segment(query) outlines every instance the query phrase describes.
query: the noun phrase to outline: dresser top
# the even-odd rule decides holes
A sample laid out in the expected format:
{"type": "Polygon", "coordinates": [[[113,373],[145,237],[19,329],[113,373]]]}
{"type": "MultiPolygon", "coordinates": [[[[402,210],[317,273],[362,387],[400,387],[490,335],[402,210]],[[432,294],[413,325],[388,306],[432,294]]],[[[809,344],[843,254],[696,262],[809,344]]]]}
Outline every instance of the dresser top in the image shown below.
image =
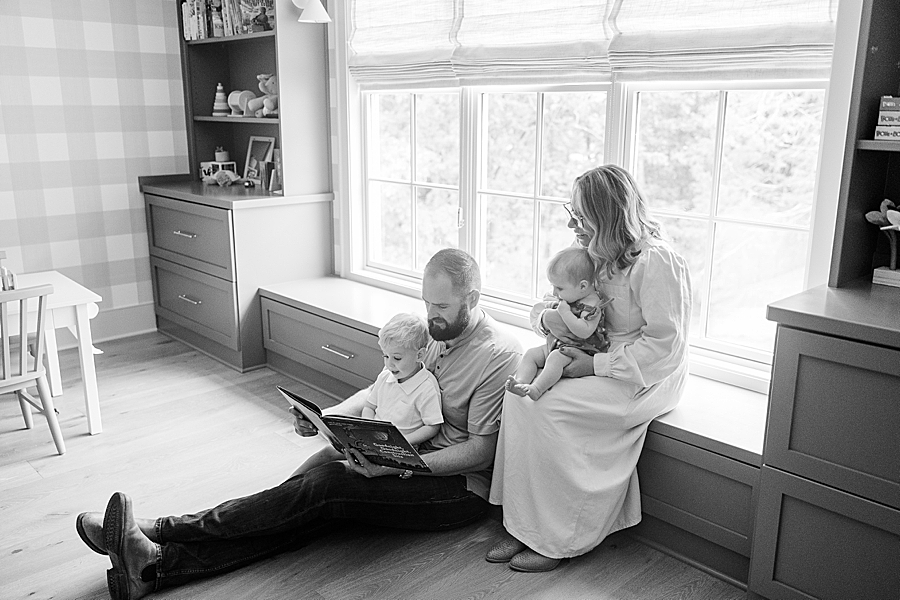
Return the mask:
{"type": "Polygon", "coordinates": [[[142,192],[224,209],[235,210],[314,202],[325,202],[333,200],[333,193],[328,193],[288,196],[262,191],[258,188],[247,188],[239,184],[228,186],[209,185],[192,179],[187,174],[156,177],[141,177],[139,180],[142,192]]]}
{"type": "Polygon", "coordinates": [[[822,285],[768,305],[767,318],[783,325],[900,349],[900,288],[874,284],[862,278],[841,289],[822,285]]]}

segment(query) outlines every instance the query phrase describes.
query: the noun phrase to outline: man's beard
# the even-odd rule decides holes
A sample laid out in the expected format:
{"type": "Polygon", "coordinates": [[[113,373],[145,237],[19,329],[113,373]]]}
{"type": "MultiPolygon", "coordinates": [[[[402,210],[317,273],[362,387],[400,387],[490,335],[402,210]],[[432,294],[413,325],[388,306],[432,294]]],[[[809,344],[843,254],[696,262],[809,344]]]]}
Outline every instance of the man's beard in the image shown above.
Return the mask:
{"type": "Polygon", "coordinates": [[[436,317],[428,320],[428,329],[432,338],[437,341],[446,341],[454,339],[460,336],[470,323],[470,314],[467,306],[463,303],[453,323],[447,323],[442,317],[436,317]]]}

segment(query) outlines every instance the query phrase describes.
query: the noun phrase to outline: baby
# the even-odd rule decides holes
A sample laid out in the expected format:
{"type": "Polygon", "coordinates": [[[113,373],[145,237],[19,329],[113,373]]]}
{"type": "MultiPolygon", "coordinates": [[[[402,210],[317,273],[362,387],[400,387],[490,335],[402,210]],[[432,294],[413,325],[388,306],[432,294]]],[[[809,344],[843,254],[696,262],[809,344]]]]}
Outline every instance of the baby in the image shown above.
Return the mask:
{"type": "MultiPolygon", "coordinates": [[[[414,447],[435,436],[443,422],[440,389],[435,376],[424,367],[423,361],[430,338],[426,322],[419,316],[402,313],[391,318],[379,331],[379,345],[382,351],[385,368],[379,375],[370,390],[361,414],[362,418],[391,421],[414,447]]],[[[344,459],[344,455],[329,445],[308,459],[292,474],[299,474],[326,463],[344,459]]]]}
{"type": "Polygon", "coordinates": [[[572,335],[580,339],[581,343],[573,344],[549,335],[545,344],[526,351],[515,377],[510,376],[504,385],[507,390],[519,396],[527,396],[536,401],[554,384],[561,378],[563,369],[572,360],[559,351],[560,346],[574,346],[592,355],[607,350],[609,345],[603,326],[603,309],[611,301],[603,299],[594,286],[595,272],[593,261],[584,247],[569,247],[556,254],[548,264],[548,278],[553,288],[553,295],[559,299],[557,310],[572,335]],[[537,371],[542,368],[542,372],[536,378],[537,371]]]}

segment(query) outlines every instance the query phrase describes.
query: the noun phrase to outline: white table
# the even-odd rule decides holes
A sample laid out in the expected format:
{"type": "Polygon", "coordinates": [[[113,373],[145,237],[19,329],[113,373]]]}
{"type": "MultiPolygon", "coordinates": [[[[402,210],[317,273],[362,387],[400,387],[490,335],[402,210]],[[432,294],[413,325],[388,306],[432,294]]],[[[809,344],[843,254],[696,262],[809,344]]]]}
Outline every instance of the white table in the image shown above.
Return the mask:
{"type": "Polygon", "coordinates": [[[99,310],[97,303],[103,300],[101,296],[56,271],[16,274],[16,285],[18,289],[51,283],[55,291],[48,297],[45,336],[47,352],[48,376],[51,392],[54,397],[62,394],[61,378],[58,355],[58,349],[55,330],[64,327],[70,330],[77,340],[89,433],[93,435],[102,431],[99,397],[93,354],[94,350],[91,335],[90,320],[98,314],[99,310]]]}

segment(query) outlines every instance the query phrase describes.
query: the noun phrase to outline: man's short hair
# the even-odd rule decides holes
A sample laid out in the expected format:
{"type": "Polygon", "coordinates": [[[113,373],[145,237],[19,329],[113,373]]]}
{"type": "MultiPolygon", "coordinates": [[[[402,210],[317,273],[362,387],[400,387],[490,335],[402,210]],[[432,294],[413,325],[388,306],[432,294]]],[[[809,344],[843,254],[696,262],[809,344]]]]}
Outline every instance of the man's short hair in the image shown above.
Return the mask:
{"type": "Polygon", "coordinates": [[[579,246],[571,246],[560,251],[552,257],[547,266],[547,273],[564,277],[569,283],[576,284],[583,280],[593,284],[595,279],[595,266],[587,249],[579,246]]]}
{"type": "Polygon", "coordinates": [[[408,313],[401,313],[392,317],[379,331],[379,345],[383,347],[388,345],[392,345],[407,349],[418,350],[426,347],[430,340],[427,323],[422,317],[408,313]]]}
{"type": "Polygon", "coordinates": [[[463,296],[474,290],[481,291],[481,278],[479,265],[472,256],[461,250],[453,248],[445,248],[434,254],[425,267],[426,274],[430,271],[439,271],[447,274],[450,279],[455,292],[463,296]]]}

